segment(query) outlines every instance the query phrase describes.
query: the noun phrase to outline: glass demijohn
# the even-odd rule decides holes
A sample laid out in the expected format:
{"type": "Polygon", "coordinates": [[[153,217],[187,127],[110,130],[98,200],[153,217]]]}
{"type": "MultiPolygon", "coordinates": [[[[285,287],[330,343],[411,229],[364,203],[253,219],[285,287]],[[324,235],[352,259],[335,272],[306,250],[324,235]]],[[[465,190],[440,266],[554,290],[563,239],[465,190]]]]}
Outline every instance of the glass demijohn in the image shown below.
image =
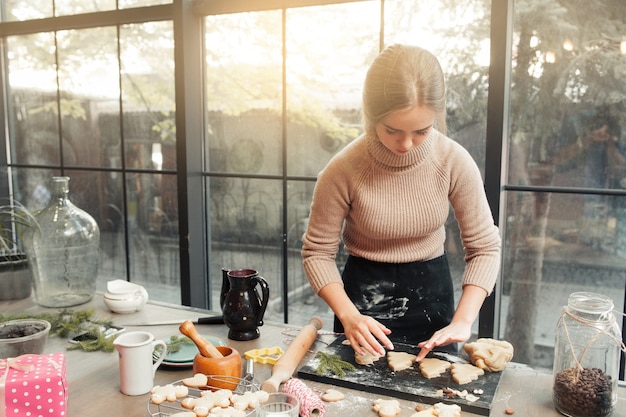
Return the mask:
{"type": "Polygon", "coordinates": [[[617,403],[617,389],[621,342],[621,333],[613,310],[614,304],[611,298],[600,294],[585,292],[576,292],[569,295],[568,305],[563,308],[561,317],[557,325],[554,358],[554,376],[553,397],[554,405],[559,412],[569,417],[606,417],[612,414],[617,403]]]}
{"type": "Polygon", "coordinates": [[[67,307],[82,304],[92,299],[96,288],[100,234],[97,223],[89,214],[74,205],[68,198],[69,188],[69,177],[53,177],[51,183],[51,198],[48,204],[36,217],[38,225],[29,232],[25,240],[26,250],[33,276],[33,285],[36,303],[48,307],[67,307]]]}

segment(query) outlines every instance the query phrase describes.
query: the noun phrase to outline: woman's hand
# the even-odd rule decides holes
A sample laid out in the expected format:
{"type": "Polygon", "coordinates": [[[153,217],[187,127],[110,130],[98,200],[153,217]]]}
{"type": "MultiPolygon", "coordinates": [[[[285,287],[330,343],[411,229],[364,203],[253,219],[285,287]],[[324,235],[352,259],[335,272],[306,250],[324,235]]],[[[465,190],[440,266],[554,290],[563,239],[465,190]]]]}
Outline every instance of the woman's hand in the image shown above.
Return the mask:
{"type": "Polygon", "coordinates": [[[471,335],[471,327],[477,316],[488,293],[484,289],[477,286],[468,284],[463,287],[462,294],[455,312],[450,324],[434,333],[432,337],[428,340],[418,344],[421,350],[414,361],[418,362],[425,358],[428,353],[436,347],[447,345],[451,343],[467,341],[471,335]]]}
{"type": "Polygon", "coordinates": [[[415,360],[417,362],[418,362],[425,358],[430,351],[439,346],[444,346],[453,343],[467,341],[471,335],[471,327],[472,323],[460,322],[456,322],[452,321],[449,325],[435,332],[429,340],[419,343],[418,345],[421,349],[415,360]]]}
{"type": "Polygon", "coordinates": [[[387,337],[392,331],[373,318],[360,313],[354,304],[347,295],[341,283],[332,283],[325,286],[320,290],[319,295],[329,306],[343,325],[346,337],[357,354],[363,354],[365,350],[372,354],[385,355],[384,345],[389,351],[394,349],[392,342],[387,337]]]}
{"type": "Polygon", "coordinates": [[[345,335],[351,344],[356,353],[360,355],[364,354],[363,348],[370,353],[382,356],[386,355],[383,345],[389,350],[393,350],[394,346],[387,336],[391,333],[391,330],[373,318],[362,314],[355,309],[354,313],[346,315],[340,319],[344,328],[345,335]]]}

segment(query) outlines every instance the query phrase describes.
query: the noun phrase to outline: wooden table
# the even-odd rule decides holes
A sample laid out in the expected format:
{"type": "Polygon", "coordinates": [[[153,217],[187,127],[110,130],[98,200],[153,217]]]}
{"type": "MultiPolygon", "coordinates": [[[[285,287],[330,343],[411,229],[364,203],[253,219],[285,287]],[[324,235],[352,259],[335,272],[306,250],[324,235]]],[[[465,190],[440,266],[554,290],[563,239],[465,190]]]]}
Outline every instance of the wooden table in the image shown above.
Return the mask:
{"type": "MultiPolygon", "coordinates": [[[[143,417],[150,416],[148,408],[148,395],[132,397],[121,394],[119,388],[118,353],[66,351],[68,344],[66,340],[52,335],[48,341],[45,352],[65,352],[67,359],[67,375],[69,386],[68,417],[143,417]]],[[[554,409],[551,398],[552,386],[552,375],[520,364],[511,363],[504,372],[489,416],[505,416],[504,409],[511,408],[515,410],[515,416],[527,416],[556,417],[561,415],[554,409]]],[[[122,315],[110,313],[103,304],[101,295],[97,295],[90,303],[74,307],[75,311],[94,307],[96,318],[112,317],[116,325],[127,325],[138,323],[193,319],[215,313],[178,306],[150,303],[140,312],[122,315]]],[[[279,346],[285,351],[289,339],[294,337],[298,330],[280,323],[266,323],[261,329],[261,337],[253,341],[239,342],[227,339],[228,329],[225,325],[214,325],[198,326],[201,334],[215,336],[225,341],[242,355],[246,350],[279,346]]],[[[326,404],[326,417],[346,416],[377,417],[371,408],[372,401],[382,396],[339,387],[347,398],[339,402],[326,404]]],[[[18,312],[36,313],[50,310],[36,305],[29,299],[0,302],[0,308],[3,313],[18,312]]],[[[156,373],[155,384],[163,385],[192,375],[190,368],[160,368],[156,373]]],[[[160,325],[162,326],[127,327],[127,331],[134,330],[148,330],[157,338],[165,338],[178,333],[178,325],[160,325]]],[[[619,386],[619,400],[614,417],[626,417],[626,386],[619,386]]],[[[256,381],[262,382],[270,376],[272,365],[258,364],[254,368],[256,381]]],[[[410,417],[415,411],[416,402],[400,400],[402,411],[399,417],[410,417]]],[[[333,341],[334,335],[322,335],[314,345],[312,350],[324,348],[322,343],[333,341]]],[[[331,386],[316,382],[305,381],[308,386],[315,390],[323,391],[331,386]]],[[[313,352],[306,354],[302,364],[312,358],[313,352]]],[[[463,411],[463,416],[469,417],[477,415],[463,411]]]]}

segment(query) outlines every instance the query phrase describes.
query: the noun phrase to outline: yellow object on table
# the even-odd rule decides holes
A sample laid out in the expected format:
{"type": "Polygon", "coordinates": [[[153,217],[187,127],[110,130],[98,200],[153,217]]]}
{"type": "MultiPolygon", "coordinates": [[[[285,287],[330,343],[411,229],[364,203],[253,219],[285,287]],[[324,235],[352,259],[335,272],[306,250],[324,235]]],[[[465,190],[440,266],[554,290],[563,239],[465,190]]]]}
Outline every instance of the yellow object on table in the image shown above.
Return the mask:
{"type": "Polygon", "coordinates": [[[249,350],[244,353],[245,359],[251,359],[258,363],[265,364],[275,364],[284,352],[281,348],[276,346],[276,347],[265,348],[255,349],[249,350]]]}

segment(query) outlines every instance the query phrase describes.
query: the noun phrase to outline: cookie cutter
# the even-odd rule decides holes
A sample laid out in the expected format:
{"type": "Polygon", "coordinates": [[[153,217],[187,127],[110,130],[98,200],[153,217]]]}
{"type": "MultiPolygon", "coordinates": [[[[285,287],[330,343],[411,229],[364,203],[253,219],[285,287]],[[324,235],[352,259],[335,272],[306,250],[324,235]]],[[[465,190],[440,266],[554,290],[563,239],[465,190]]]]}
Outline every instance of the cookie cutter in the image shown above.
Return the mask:
{"type": "Polygon", "coordinates": [[[267,364],[275,364],[284,352],[280,347],[277,346],[275,347],[254,349],[246,351],[244,355],[246,359],[251,359],[258,363],[267,364]]]}

